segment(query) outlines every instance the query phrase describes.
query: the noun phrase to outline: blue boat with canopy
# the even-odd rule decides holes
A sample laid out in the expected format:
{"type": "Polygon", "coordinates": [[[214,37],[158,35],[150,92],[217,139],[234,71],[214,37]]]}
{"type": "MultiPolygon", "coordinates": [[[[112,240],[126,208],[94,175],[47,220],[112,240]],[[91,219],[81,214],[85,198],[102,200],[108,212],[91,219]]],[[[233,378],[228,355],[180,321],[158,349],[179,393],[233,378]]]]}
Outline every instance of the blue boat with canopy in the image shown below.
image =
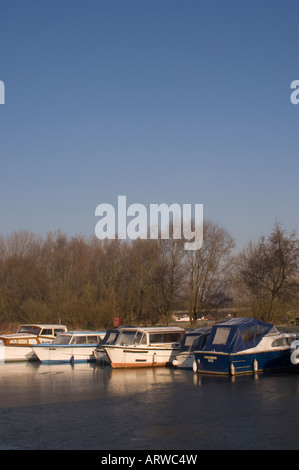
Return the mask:
{"type": "Polygon", "coordinates": [[[213,326],[211,332],[203,349],[194,351],[195,360],[193,364],[193,368],[194,372],[232,375],[257,372],[288,367],[294,367],[294,363],[290,360],[293,349],[292,344],[298,336],[294,333],[288,332],[279,332],[273,324],[267,323],[255,318],[237,317],[220,323],[213,326]]]}

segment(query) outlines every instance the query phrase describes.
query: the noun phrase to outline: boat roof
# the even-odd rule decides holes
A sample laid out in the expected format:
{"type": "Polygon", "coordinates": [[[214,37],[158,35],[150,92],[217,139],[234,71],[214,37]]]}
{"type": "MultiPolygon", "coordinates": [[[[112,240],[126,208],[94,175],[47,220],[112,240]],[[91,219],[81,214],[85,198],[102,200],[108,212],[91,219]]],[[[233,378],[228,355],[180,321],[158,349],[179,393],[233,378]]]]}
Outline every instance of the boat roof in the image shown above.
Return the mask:
{"type": "Polygon", "coordinates": [[[121,330],[119,331],[128,330],[137,330],[150,333],[154,333],[172,332],[184,332],[185,330],[184,328],[178,327],[124,327],[119,329],[121,330]]]}
{"type": "Polygon", "coordinates": [[[74,336],[79,335],[91,335],[106,334],[106,331],[93,331],[81,330],[78,330],[74,331],[66,331],[62,334],[65,335],[70,335],[74,336]]]}
{"type": "Polygon", "coordinates": [[[64,325],[58,324],[45,324],[35,323],[32,323],[28,324],[20,324],[18,327],[18,328],[23,327],[32,327],[49,328],[68,328],[64,325]]]}
{"type": "Polygon", "coordinates": [[[217,324],[213,326],[211,332],[203,349],[205,351],[210,351],[230,353],[236,353],[236,352],[255,347],[262,339],[265,336],[275,327],[273,325],[254,318],[242,317],[237,317],[217,324]]]}

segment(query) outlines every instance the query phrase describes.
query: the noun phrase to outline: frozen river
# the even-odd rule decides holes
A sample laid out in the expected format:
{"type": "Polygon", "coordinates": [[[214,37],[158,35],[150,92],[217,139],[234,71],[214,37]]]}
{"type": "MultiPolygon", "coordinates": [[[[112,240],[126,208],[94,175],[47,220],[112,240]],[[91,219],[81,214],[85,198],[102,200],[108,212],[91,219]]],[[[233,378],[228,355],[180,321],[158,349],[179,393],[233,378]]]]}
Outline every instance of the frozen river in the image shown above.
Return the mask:
{"type": "Polygon", "coordinates": [[[194,375],[192,371],[183,371],[170,368],[118,370],[86,364],[78,365],[42,365],[38,363],[0,364],[0,449],[46,449],[145,450],[181,450],[224,449],[299,449],[299,373],[270,373],[232,378],[194,375]]]}

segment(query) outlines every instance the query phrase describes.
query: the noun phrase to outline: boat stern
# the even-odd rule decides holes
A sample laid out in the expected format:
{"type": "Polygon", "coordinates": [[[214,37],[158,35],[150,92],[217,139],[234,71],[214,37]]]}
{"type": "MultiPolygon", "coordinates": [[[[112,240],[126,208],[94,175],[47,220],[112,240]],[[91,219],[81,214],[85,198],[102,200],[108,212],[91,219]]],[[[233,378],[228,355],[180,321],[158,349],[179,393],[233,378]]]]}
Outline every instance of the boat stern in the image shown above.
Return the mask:
{"type": "Polygon", "coordinates": [[[194,361],[193,368],[194,372],[206,373],[219,374],[230,374],[235,371],[232,366],[233,364],[230,354],[223,353],[219,353],[207,351],[194,351],[194,361]]]}

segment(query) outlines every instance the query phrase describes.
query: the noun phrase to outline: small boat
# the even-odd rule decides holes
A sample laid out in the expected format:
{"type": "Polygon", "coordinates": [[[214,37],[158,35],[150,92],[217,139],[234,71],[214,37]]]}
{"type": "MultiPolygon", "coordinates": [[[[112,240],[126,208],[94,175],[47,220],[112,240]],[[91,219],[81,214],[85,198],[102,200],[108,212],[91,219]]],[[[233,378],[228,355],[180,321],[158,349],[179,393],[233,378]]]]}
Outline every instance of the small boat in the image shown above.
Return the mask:
{"type": "Polygon", "coordinates": [[[110,345],[115,344],[115,342],[119,334],[119,329],[114,329],[110,330],[107,330],[106,334],[102,341],[98,344],[93,353],[94,353],[95,359],[98,364],[110,364],[110,361],[104,348],[104,345],[110,345]]]}
{"type": "Polygon", "coordinates": [[[194,351],[195,359],[193,367],[194,372],[220,374],[233,375],[258,372],[285,368],[294,366],[291,360],[291,354],[293,350],[291,346],[298,336],[295,333],[279,332],[274,325],[252,318],[241,317],[228,320],[213,326],[206,344],[203,349],[194,351]]]}
{"type": "Polygon", "coordinates": [[[172,365],[177,368],[188,369],[193,369],[193,365],[195,357],[193,352],[196,350],[202,350],[206,343],[208,337],[211,331],[211,327],[202,327],[195,330],[186,333],[182,341],[179,353],[176,357],[172,362],[172,365]]]}
{"type": "Polygon", "coordinates": [[[109,358],[112,368],[118,368],[145,367],[152,367],[170,365],[179,351],[180,345],[185,332],[184,328],[174,327],[129,327],[119,329],[119,334],[114,344],[109,345],[107,344],[103,346],[109,358]]]}
{"type": "Polygon", "coordinates": [[[67,331],[67,326],[56,324],[23,324],[18,327],[16,333],[4,333],[0,334],[0,360],[3,362],[14,362],[32,360],[37,360],[37,359],[31,347],[36,344],[47,343],[51,343],[61,333],[67,331]]]}
{"type": "Polygon", "coordinates": [[[42,363],[68,363],[91,362],[95,362],[95,358],[93,352],[99,343],[101,339],[103,339],[105,335],[105,331],[69,331],[71,332],[66,332],[57,337],[52,344],[38,344],[33,346],[34,353],[42,363]]]}

